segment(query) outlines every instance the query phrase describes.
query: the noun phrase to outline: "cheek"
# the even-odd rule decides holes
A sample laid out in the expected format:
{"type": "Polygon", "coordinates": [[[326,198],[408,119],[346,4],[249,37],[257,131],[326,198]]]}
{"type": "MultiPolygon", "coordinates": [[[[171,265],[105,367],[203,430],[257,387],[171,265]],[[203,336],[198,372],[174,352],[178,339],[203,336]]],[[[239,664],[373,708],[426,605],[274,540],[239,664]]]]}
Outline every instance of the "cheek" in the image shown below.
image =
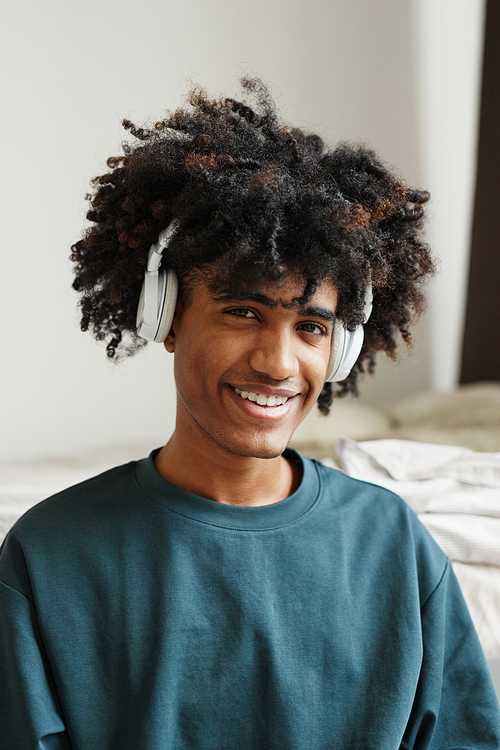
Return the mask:
{"type": "Polygon", "coordinates": [[[222,346],[220,342],[207,336],[201,331],[195,338],[184,342],[176,348],[174,356],[174,371],[177,387],[180,392],[190,394],[190,399],[203,398],[216,388],[223,374],[228,368],[228,354],[227,347],[222,346]]]}
{"type": "Polygon", "coordinates": [[[308,400],[309,403],[307,405],[308,410],[312,408],[316,402],[322,390],[324,384],[324,380],[322,378],[315,381],[314,385],[311,389],[308,400]]]}
{"type": "Polygon", "coordinates": [[[311,391],[318,395],[322,390],[329,361],[330,352],[330,348],[322,350],[317,350],[304,359],[302,363],[302,373],[310,385],[311,391]]]}
{"type": "Polygon", "coordinates": [[[203,382],[200,371],[199,362],[199,357],[196,356],[196,349],[193,343],[177,342],[174,354],[174,373],[177,389],[181,393],[185,391],[188,392],[192,390],[194,386],[203,382]]]}

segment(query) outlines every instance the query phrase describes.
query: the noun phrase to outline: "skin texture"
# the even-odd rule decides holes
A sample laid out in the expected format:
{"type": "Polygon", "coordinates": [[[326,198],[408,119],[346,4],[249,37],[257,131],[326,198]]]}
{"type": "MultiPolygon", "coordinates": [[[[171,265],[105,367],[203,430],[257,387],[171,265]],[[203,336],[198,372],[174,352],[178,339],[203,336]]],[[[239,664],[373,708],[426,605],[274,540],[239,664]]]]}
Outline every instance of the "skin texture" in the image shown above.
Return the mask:
{"type": "Polygon", "coordinates": [[[170,482],[190,492],[222,503],[255,506],[277,502],[292,494],[300,482],[300,469],[281,455],[297,427],[314,405],[322,388],[330,355],[337,292],[330,282],[321,283],[308,305],[293,305],[292,300],[301,295],[302,284],[289,275],[281,284],[260,288],[243,300],[237,292],[214,295],[203,282],[198,285],[192,302],[186,307],[178,301],[171,332],[164,343],[167,351],[176,354],[174,367],[177,390],[177,414],[174,435],[157,456],[156,469],[170,482]],[[234,389],[289,398],[282,406],[260,406],[236,394],[234,389]]]}

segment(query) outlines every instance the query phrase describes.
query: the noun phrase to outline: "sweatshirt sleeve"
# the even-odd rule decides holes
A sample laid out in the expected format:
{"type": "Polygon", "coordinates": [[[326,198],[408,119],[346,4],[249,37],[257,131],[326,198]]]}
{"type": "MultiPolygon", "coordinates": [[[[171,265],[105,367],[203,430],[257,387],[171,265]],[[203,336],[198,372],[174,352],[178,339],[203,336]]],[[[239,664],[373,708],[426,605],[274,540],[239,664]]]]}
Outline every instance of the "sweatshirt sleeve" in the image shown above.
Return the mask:
{"type": "Polygon", "coordinates": [[[480,644],[457,580],[448,561],[440,582],[423,606],[422,615],[423,658],[420,676],[412,711],[400,750],[493,750],[500,747],[500,712],[497,698],[480,644]]]}
{"type": "Polygon", "coordinates": [[[39,630],[34,606],[22,593],[0,581],[0,749],[5,750],[70,750],[70,746],[50,669],[39,630]]]}

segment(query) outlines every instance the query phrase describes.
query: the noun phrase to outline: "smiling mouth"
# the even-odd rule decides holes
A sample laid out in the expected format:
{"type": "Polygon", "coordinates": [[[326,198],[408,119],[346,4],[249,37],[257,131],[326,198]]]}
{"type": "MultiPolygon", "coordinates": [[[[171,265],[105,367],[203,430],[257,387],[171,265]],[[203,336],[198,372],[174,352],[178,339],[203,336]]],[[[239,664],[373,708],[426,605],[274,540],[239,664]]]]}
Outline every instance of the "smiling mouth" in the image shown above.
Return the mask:
{"type": "Polygon", "coordinates": [[[254,392],[241,391],[233,386],[232,389],[240,398],[249,400],[261,406],[274,407],[283,405],[288,401],[288,397],[275,396],[273,395],[266,397],[265,395],[254,392]]]}

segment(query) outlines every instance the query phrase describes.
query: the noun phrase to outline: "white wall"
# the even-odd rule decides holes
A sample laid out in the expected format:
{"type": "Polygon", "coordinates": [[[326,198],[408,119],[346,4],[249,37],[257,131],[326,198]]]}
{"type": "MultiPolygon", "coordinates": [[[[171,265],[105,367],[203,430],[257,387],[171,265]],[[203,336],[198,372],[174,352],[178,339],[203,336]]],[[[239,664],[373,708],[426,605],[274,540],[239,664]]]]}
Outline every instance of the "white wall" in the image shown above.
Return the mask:
{"type": "Polygon", "coordinates": [[[17,0],[2,17],[0,64],[4,75],[1,151],[1,258],[0,291],[3,328],[0,405],[0,458],[73,453],[106,444],[146,441],[152,445],[163,443],[173,428],[175,395],[170,357],[157,345],[116,367],[107,362],[104,347],[78,331],[68,247],[80,236],[87,204],[83,199],[90,178],[103,170],[107,155],[118,153],[123,134],[120,123],[123,116],[139,122],[180,104],[190,79],[203,84],[213,94],[234,91],[240,73],[252,70],[270,83],[286,120],[320,131],[328,140],[361,139],[372,145],[413,184],[435,188],[433,236],[445,257],[444,270],[448,275],[433,290],[433,311],[419,331],[415,357],[397,370],[390,362],[366,391],[374,402],[425,389],[456,355],[456,342],[442,349],[450,319],[459,325],[461,312],[473,141],[474,110],[482,0],[309,0],[219,0],[209,3],[198,0],[44,0],[17,0]],[[458,196],[464,224],[451,246],[442,241],[455,223],[450,206],[437,218],[450,180],[458,196]],[[433,86],[436,74],[448,93],[446,107],[433,86]],[[450,126],[453,132],[453,152],[464,155],[451,172],[450,126]],[[438,52],[440,38],[451,53],[445,66],[438,52]],[[454,304],[449,302],[449,286],[459,293],[454,304]],[[435,361],[429,362],[429,341],[435,361]]]}
{"type": "Polygon", "coordinates": [[[430,287],[430,315],[429,319],[431,382],[435,389],[446,392],[455,386],[459,377],[461,348],[464,322],[473,203],[475,187],[477,139],[479,119],[485,3],[474,0],[417,0],[415,17],[417,38],[418,82],[420,139],[422,146],[422,172],[433,197],[428,227],[429,240],[439,259],[439,273],[430,287]]]}

